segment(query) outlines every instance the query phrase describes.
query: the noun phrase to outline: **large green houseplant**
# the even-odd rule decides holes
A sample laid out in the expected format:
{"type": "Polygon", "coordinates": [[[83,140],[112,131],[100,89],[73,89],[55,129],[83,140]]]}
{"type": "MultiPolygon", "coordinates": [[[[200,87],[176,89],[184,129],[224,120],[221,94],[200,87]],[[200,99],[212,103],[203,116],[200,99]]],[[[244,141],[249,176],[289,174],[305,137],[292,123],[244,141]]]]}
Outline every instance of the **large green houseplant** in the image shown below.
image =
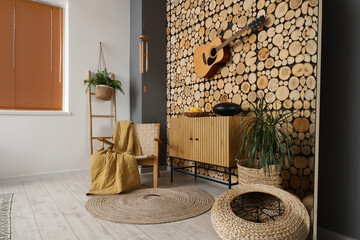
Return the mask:
{"type": "Polygon", "coordinates": [[[115,90],[119,90],[120,92],[124,94],[123,87],[122,89],[122,84],[119,80],[115,80],[110,77],[111,73],[108,72],[106,68],[102,71],[99,71],[92,76],[91,78],[84,80],[84,84],[87,85],[87,89],[91,87],[91,86],[95,86],[96,87],[95,92],[96,97],[99,99],[104,100],[106,101],[111,99],[113,94],[115,90]]]}
{"type": "MultiPolygon", "coordinates": [[[[289,124],[289,119],[292,113],[285,113],[281,111],[270,110],[264,98],[260,98],[257,104],[252,104],[252,111],[256,117],[244,117],[236,134],[236,143],[239,150],[236,157],[238,168],[239,184],[258,183],[267,184],[277,186],[279,185],[279,176],[281,172],[286,166],[293,155],[291,137],[288,131],[287,124],[289,124]]],[[[250,112],[248,111],[245,116],[250,112]]]]}

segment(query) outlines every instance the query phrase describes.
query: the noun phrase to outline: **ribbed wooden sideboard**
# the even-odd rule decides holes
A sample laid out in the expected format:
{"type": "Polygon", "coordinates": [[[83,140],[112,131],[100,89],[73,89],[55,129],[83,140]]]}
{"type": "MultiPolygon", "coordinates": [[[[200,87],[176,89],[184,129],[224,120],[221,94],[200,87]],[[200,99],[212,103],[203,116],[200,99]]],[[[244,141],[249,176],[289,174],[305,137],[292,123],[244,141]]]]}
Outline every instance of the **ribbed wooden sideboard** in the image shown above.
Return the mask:
{"type": "MultiPolygon", "coordinates": [[[[243,117],[200,117],[198,118],[174,118],[170,119],[170,126],[169,141],[172,178],[173,181],[173,158],[177,158],[194,161],[195,163],[195,177],[197,177],[197,171],[198,163],[202,163],[224,167],[227,170],[223,173],[231,173],[231,168],[236,167],[235,156],[237,152],[237,149],[234,143],[234,136],[241,123],[243,117]]],[[[229,176],[229,188],[235,183],[231,183],[231,176],[229,176]]]]}

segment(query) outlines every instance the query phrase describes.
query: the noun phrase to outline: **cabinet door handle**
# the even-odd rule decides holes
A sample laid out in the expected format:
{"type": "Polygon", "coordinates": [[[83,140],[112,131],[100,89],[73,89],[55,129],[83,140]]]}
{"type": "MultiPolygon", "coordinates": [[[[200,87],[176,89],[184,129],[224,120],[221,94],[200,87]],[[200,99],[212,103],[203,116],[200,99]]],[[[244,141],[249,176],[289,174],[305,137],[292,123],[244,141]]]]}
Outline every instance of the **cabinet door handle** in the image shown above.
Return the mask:
{"type": "Polygon", "coordinates": [[[193,140],[193,138],[188,138],[191,140],[193,140]]]}
{"type": "Polygon", "coordinates": [[[197,141],[200,139],[196,138],[194,139],[197,141]]]}

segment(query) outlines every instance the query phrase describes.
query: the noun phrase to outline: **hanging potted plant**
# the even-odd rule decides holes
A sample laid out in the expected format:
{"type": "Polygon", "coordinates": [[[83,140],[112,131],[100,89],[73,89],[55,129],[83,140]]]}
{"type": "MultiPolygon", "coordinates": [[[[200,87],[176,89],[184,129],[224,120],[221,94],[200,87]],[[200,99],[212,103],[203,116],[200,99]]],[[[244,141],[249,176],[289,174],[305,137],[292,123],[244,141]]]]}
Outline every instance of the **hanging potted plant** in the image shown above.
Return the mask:
{"type": "MultiPolygon", "coordinates": [[[[264,98],[261,98],[256,105],[252,104],[253,110],[255,117],[247,118],[243,119],[236,133],[236,143],[239,150],[236,156],[237,165],[238,167],[239,185],[245,185],[251,183],[260,183],[279,187],[281,182],[279,182],[281,171],[285,168],[289,161],[293,156],[291,137],[286,127],[288,123],[291,113],[285,113],[281,111],[271,111],[264,98]]],[[[245,115],[249,113],[248,111],[245,115]]]]}
{"type": "Polygon", "coordinates": [[[120,92],[124,94],[124,92],[122,88],[122,84],[119,80],[114,80],[110,77],[111,73],[107,72],[107,71],[106,67],[103,71],[99,71],[90,78],[85,80],[84,79],[84,84],[87,85],[87,89],[91,87],[91,86],[95,86],[95,94],[96,98],[106,101],[111,100],[112,97],[115,90],[119,90],[120,92]]]}
{"type": "Polygon", "coordinates": [[[102,42],[100,42],[99,62],[98,63],[98,72],[88,79],[84,80],[84,84],[87,85],[88,90],[91,86],[95,86],[95,95],[98,99],[106,101],[111,100],[115,90],[119,90],[120,92],[124,94],[124,92],[122,88],[122,84],[119,80],[112,79],[111,75],[114,75],[112,74],[107,71],[105,59],[102,47],[102,42]]]}

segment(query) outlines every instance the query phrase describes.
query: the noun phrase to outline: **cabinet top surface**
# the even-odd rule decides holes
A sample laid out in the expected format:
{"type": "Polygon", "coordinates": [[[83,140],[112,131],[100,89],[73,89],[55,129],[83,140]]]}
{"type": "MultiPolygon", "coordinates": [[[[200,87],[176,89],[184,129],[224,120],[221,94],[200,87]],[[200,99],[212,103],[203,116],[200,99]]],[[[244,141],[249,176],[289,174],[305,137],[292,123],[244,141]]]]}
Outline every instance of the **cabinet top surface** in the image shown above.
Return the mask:
{"type": "Polygon", "coordinates": [[[171,117],[171,119],[213,119],[228,118],[249,118],[251,117],[237,116],[218,116],[202,117],[187,117],[181,116],[177,118],[175,117],[171,117]]]}

